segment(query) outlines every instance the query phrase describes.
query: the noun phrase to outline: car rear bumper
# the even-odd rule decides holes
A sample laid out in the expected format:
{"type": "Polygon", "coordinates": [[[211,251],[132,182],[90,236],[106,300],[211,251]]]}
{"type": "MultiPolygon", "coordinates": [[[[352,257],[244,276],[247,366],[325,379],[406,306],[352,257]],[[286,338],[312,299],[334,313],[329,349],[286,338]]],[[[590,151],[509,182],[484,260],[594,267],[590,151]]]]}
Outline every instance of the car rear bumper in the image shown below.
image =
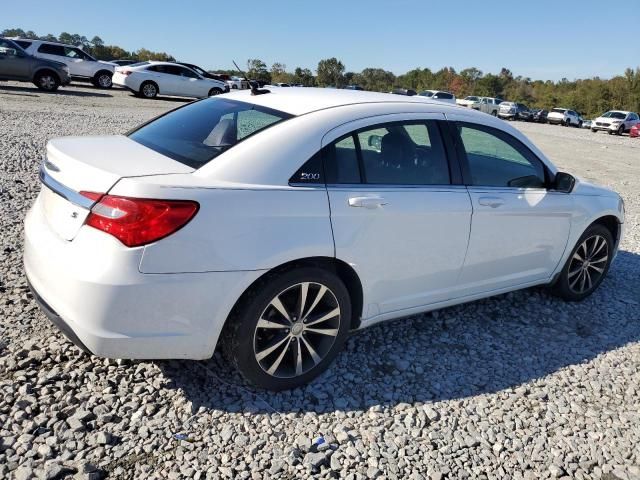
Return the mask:
{"type": "Polygon", "coordinates": [[[547,117],[547,122],[553,124],[560,124],[564,123],[564,119],[560,118],[551,118],[547,117]]]}
{"type": "Polygon", "coordinates": [[[510,120],[516,118],[517,115],[512,113],[506,113],[498,112],[498,116],[499,118],[508,119],[510,120]]]}
{"type": "Polygon", "coordinates": [[[144,248],[131,249],[124,247],[115,238],[84,225],[72,241],[63,240],[54,233],[49,226],[37,200],[25,219],[24,269],[35,297],[42,309],[57,327],[78,346],[98,356],[110,358],[153,359],[179,358],[204,359],[212,355],[223,325],[235,302],[246,288],[261,275],[261,271],[154,274],[141,274],[138,269],[144,248]]]}

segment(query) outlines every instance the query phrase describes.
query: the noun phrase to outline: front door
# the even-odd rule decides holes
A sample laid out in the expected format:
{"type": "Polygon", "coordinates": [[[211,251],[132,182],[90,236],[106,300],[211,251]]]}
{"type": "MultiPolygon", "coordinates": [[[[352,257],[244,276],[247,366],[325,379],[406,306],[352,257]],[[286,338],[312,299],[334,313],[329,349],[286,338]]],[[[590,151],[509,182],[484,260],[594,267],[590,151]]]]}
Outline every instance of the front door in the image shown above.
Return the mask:
{"type": "Polygon", "coordinates": [[[24,53],[7,41],[0,39],[0,77],[7,79],[27,80],[31,80],[29,68],[30,62],[24,53]],[[24,55],[21,57],[18,55],[24,55]]]}
{"type": "Polygon", "coordinates": [[[473,206],[472,226],[467,256],[459,281],[460,295],[476,294],[507,287],[550,279],[566,247],[570,229],[573,206],[573,199],[569,194],[548,190],[549,176],[542,161],[517,139],[503,131],[471,123],[457,122],[458,137],[466,154],[463,171],[473,206]]]}
{"type": "Polygon", "coordinates": [[[397,312],[448,299],[463,265],[470,227],[471,205],[466,187],[453,182],[441,132],[442,114],[421,114],[416,120],[384,121],[369,119],[340,127],[339,136],[331,135],[323,152],[335,245],[336,257],[350,264],[362,279],[364,298],[364,320],[392,312],[397,312]]]}

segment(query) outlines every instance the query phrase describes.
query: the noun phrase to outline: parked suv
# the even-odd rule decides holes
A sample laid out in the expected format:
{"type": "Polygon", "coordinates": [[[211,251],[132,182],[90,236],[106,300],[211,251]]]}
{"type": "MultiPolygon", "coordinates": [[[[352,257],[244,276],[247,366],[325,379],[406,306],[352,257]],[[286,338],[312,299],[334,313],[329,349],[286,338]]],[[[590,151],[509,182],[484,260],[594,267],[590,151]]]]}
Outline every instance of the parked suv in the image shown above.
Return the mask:
{"type": "Polygon", "coordinates": [[[491,97],[477,97],[471,96],[459,101],[455,102],[459,105],[476,110],[489,114],[493,116],[497,116],[499,106],[502,101],[503,100],[491,97]]]}
{"type": "Polygon", "coordinates": [[[547,119],[548,123],[553,124],[560,124],[564,126],[573,126],[582,127],[582,120],[579,114],[572,110],[564,108],[554,108],[547,114],[547,119]]]}
{"type": "Polygon", "coordinates": [[[9,80],[31,82],[35,84],[39,89],[47,91],[55,91],[61,85],[66,85],[70,83],[69,70],[67,66],[61,63],[43,59],[39,59],[28,54],[19,45],[8,39],[0,38],[0,80],[9,80]]]}
{"type": "Polygon", "coordinates": [[[638,114],[634,112],[622,111],[617,111],[608,111],[594,120],[591,125],[591,129],[594,133],[600,130],[604,130],[611,134],[616,133],[617,135],[621,135],[626,132],[630,132],[631,128],[636,125],[640,124],[640,120],[638,114]]]}
{"type": "Polygon", "coordinates": [[[90,81],[95,87],[99,88],[108,89],[112,87],[112,76],[117,65],[112,63],[97,60],[79,48],[69,45],[58,43],[39,40],[27,40],[21,39],[17,41],[23,45],[27,45],[25,49],[28,53],[36,57],[65,63],[69,68],[72,80],[90,81]]]}
{"type": "Polygon", "coordinates": [[[514,120],[523,120],[530,121],[532,117],[532,113],[530,109],[525,105],[520,103],[510,102],[503,102],[499,105],[498,116],[503,119],[514,120]]]}

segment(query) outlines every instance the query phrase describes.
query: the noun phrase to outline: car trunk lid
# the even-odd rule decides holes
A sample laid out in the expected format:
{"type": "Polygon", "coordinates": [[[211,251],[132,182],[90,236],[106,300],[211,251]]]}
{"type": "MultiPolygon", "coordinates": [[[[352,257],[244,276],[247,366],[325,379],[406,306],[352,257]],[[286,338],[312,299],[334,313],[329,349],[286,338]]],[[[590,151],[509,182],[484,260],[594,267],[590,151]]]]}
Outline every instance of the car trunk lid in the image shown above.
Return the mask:
{"type": "Polygon", "coordinates": [[[69,137],[52,140],[48,143],[46,157],[40,171],[40,178],[43,184],[40,201],[47,222],[55,233],[66,240],[72,240],[84,223],[91,207],[97,198],[84,192],[104,194],[121,178],[182,173],[192,173],[194,169],[167,157],[133,141],[125,136],[105,136],[103,137],[69,137]]]}

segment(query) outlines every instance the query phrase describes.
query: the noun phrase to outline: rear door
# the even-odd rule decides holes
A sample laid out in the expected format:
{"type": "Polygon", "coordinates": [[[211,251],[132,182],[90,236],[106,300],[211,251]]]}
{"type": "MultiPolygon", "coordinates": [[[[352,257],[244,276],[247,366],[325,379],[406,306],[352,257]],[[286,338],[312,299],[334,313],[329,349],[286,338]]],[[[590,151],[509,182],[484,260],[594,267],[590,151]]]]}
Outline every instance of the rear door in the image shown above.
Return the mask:
{"type": "Polygon", "coordinates": [[[72,75],[78,75],[72,65],[73,63],[70,58],[65,56],[65,51],[64,46],[52,44],[44,43],[38,46],[36,52],[33,52],[35,56],[63,63],[69,66],[71,76],[72,75]]]}
{"type": "Polygon", "coordinates": [[[567,244],[573,208],[573,197],[568,194],[548,190],[549,175],[543,163],[520,141],[501,130],[481,125],[458,121],[455,129],[459,134],[458,141],[463,151],[463,174],[473,205],[473,217],[468,252],[459,282],[460,294],[465,295],[489,292],[496,289],[549,279],[559,262],[567,244]]]}
{"type": "Polygon", "coordinates": [[[341,126],[325,135],[323,154],[334,236],[336,256],[352,265],[363,280],[365,293],[364,318],[372,318],[379,314],[396,312],[448,299],[462,267],[470,229],[471,205],[467,191],[460,183],[459,170],[450,167],[441,129],[443,114],[405,114],[366,119],[341,126]]]}

